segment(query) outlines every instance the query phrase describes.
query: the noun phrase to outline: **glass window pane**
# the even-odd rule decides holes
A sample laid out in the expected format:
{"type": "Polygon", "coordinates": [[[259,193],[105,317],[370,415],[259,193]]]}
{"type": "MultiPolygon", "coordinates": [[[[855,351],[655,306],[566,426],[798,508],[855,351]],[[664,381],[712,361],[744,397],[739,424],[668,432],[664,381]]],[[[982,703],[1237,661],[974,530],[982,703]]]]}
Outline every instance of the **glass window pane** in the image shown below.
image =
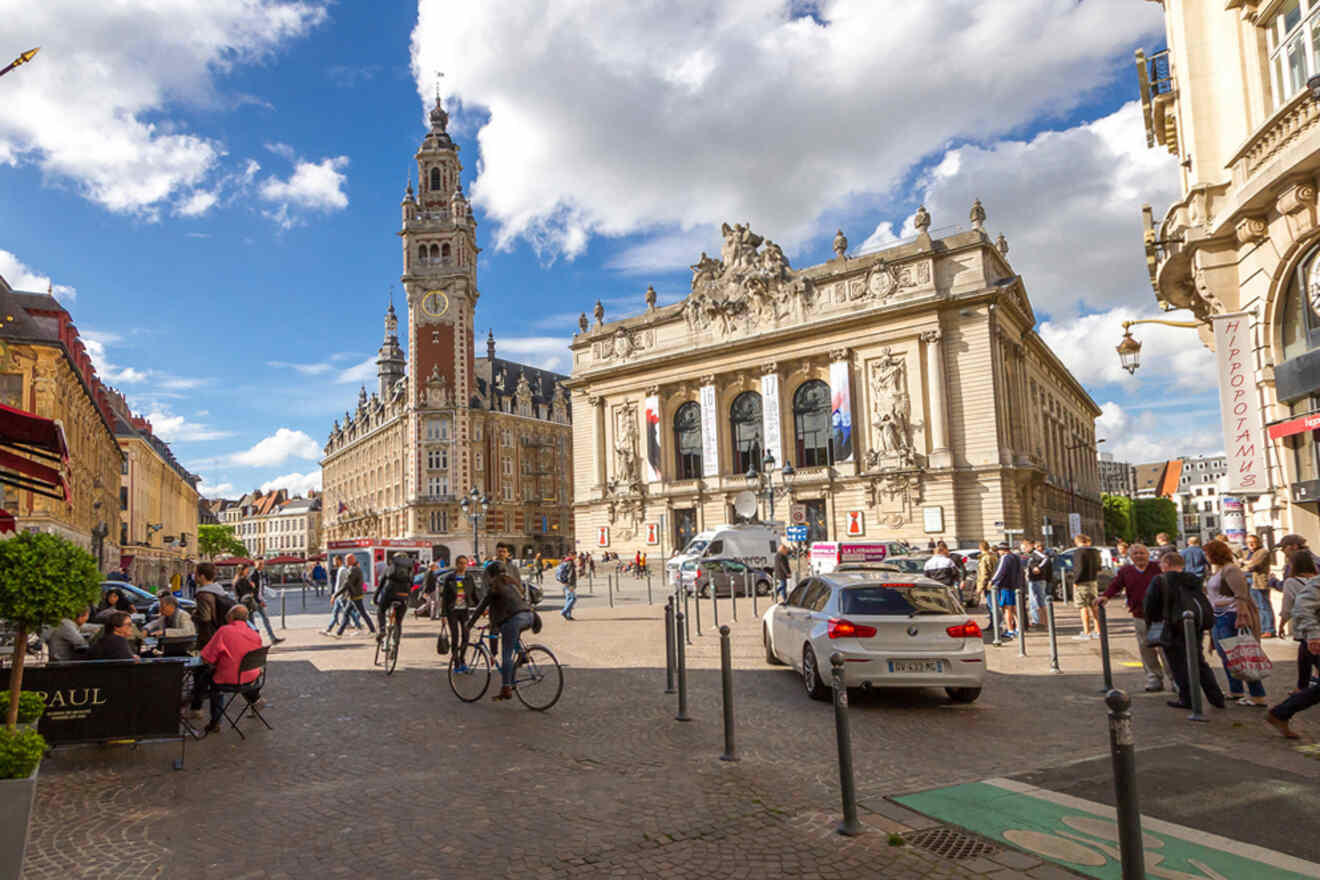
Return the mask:
{"type": "Polygon", "coordinates": [[[953,615],[962,614],[963,609],[947,587],[928,585],[916,585],[904,587],[870,586],[845,588],[841,598],[841,613],[848,615],[896,615],[904,617],[920,614],[953,615]]]}
{"type": "Polygon", "coordinates": [[[1283,31],[1286,33],[1292,30],[1299,22],[1302,14],[1300,0],[1290,0],[1283,7],[1279,15],[1283,23],[1283,31]]]}
{"type": "Polygon", "coordinates": [[[1286,59],[1288,75],[1287,93],[1290,97],[1303,87],[1307,78],[1306,67],[1306,60],[1305,33],[1300,31],[1286,43],[1284,52],[1286,59]]]}

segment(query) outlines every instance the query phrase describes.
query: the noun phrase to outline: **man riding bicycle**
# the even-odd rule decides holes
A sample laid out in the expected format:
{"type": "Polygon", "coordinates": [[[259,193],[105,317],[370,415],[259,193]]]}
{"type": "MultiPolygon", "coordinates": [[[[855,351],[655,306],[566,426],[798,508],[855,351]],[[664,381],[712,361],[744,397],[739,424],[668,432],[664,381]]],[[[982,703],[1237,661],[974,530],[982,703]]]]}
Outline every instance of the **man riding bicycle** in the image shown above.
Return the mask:
{"type": "Polygon", "coordinates": [[[378,621],[377,642],[381,641],[384,636],[387,625],[386,616],[395,601],[400,602],[406,607],[412,589],[413,567],[413,560],[406,553],[396,553],[392,559],[390,567],[382,577],[376,593],[376,601],[378,608],[378,621]]]}
{"type": "MultiPolygon", "coordinates": [[[[467,629],[489,608],[491,628],[499,632],[501,640],[501,667],[502,686],[500,692],[491,699],[497,701],[511,699],[513,695],[514,669],[514,654],[517,648],[521,631],[532,628],[534,619],[531,605],[524,597],[517,580],[509,574],[491,572],[484,597],[471,614],[467,629]]],[[[465,629],[464,642],[469,640],[465,629]]]]}

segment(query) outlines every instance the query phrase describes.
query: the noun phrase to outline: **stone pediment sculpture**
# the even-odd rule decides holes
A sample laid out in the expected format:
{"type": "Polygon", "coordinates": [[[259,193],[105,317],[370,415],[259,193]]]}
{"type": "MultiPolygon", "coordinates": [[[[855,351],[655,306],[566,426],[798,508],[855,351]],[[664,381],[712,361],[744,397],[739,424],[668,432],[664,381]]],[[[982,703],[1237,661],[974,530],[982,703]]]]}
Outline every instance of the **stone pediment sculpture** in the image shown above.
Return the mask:
{"type": "Polygon", "coordinates": [[[914,470],[888,472],[870,481],[867,488],[868,506],[875,511],[880,524],[893,528],[900,528],[914,518],[916,508],[920,504],[922,492],[920,473],[914,470]]]}
{"type": "Polygon", "coordinates": [[[592,357],[598,361],[613,360],[620,363],[626,362],[655,345],[655,329],[649,328],[630,330],[619,327],[613,334],[592,344],[592,357]]]}
{"type": "Polygon", "coordinates": [[[791,317],[802,318],[809,303],[811,288],[805,280],[795,276],[780,246],[751,231],[744,223],[730,227],[726,222],[721,228],[723,237],[720,260],[712,258],[703,252],[699,261],[691,267],[693,272],[690,295],[684,303],[683,314],[692,332],[715,329],[722,334],[776,324],[791,317]]]}
{"type": "Polygon", "coordinates": [[[916,459],[912,438],[911,413],[911,399],[907,389],[905,361],[886,347],[882,358],[872,363],[869,372],[869,390],[871,443],[867,455],[867,468],[873,470],[884,470],[913,467],[916,459]]]}
{"type": "Polygon", "coordinates": [[[445,407],[450,405],[451,396],[446,377],[440,373],[437,365],[433,367],[432,373],[427,380],[427,403],[433,407],[445,407]]]}

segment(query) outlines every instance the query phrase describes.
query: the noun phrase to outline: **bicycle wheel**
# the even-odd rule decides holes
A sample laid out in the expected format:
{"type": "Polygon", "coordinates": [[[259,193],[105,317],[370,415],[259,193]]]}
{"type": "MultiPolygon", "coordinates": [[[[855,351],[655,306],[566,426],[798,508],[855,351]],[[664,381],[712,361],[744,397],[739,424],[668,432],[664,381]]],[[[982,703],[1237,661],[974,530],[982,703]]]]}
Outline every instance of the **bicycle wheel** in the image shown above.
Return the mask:
{"type": "Polygon", "coordinates": [[[562,669],[551,651],[544,646],[532,645],[527,647],[516,662],[514,689],[518,698],[527,708],[538,711],[547,710],[557,702],[562,691],[563,683],[562,669]]]}
{"type": "Polygon", "coordinates": [[[483,646],[477,643],[470,643],[460,659],[456,653],[452,654],[448,670],[448,678],[451,689],[458,698],[465,702],[473,702],[480,699],[488,689],[491,677],[491,666],[490,655],[483,646]]]}
{"type": "Polygon", "coordinates": [[[383,636],[377,640],[376,643],[375,655],[373,665],[381,665],[381,657],[384,646],[384,642],[387,636],[383,636]]]}
{"type": "Polygon", "coordinates": [[[396,668],[401,639],[401,624],[397,622],[390,626],[389,632],[385,640],[388,642],[385,658],[385,670],[388,677],[396,668]]]}

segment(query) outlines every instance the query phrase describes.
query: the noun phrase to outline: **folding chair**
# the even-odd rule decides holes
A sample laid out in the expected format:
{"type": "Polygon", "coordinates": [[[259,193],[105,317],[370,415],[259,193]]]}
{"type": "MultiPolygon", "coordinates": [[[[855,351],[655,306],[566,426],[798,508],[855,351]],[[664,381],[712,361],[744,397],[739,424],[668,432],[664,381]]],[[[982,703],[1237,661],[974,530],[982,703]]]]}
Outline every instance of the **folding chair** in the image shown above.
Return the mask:
{"type": "Polygon", "coordinates": [[[222,714],[242,739],[247,739],[237,725],[248,713],[260,720],[268,730],[274,730],[257,708],[254,702],[265,682],[265,672],[268,647],[263,647],[249,652],[240,660],[239,677],[246,671],[259,670],[259,676],[251,682],[240,684],[213,684],[214,690],[227,697],[222,704],[222,714]],[[230,715],[230,707],[241,694],[244,698],[244,706],[236,717],[230,715]],[[252,699],[247,699],[248,695],[252,695],[252,699]]]}

